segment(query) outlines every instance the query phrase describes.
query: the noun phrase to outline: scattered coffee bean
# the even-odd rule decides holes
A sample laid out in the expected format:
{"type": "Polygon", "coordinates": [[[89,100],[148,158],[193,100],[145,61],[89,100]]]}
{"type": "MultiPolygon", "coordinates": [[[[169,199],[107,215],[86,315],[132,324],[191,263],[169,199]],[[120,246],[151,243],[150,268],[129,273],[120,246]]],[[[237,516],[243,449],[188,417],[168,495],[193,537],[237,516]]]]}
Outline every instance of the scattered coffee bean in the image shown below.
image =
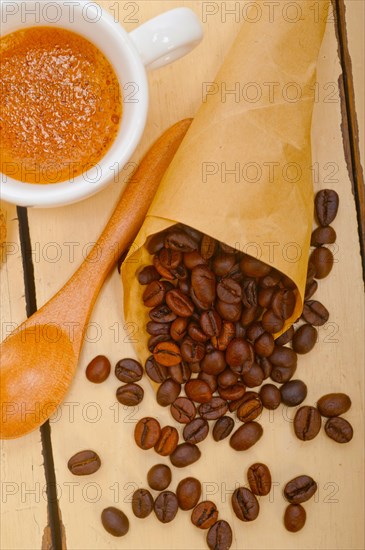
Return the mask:
{"type": "Polygon", "coordinates": [[[334,417],[339,416],[345,413],[350,409],[351,405],[351,401],[349,396],[343,393],[331,393],[321,397],[317,402],[317,406],[318,410],[322,416],[329,417],[334,417]]]}
{"type": "Polygon", "coordinates": [[[263,406],[267,409],[272,410],[277,409],[281,402],[281,393],[279,389],[275,385],[271,384],[266,384],[261,387],[259,394],[263,406]]]}
{"type": "Polygon", "coordinates": [[[213,428],[213,437],[216,442],[220,441],[224,439],[230,435],[233,429],[235,424],[234,419],[228,416],[223,416],[217,420],[213,428]]]}
{"type": "Polygon", "coordinates": [[[160,522],[164,523],[168,523],[172,521],[175,517],[178,511],[178,501],[176,496],[173,492],[169,491],[165,491],[160,493],[156,499],[154,505],[154,510],[157,518],[160,522]]]}
{"type": "Polygon", "coordinates": [[[319,227],[314,230],[311,237],[311,246],[321,246],[327,244],[331,244],[335,243],[337,237],[334,229],[329,226],[324,227],[319,227]]]}
{"type": "Polygon", "coordinates": [[[303,354],[307,353],[312,350],[316,343],[318,335],[316,329],[310,324],[304,324],[296,331],[293,337],[292,342],[293,349],[296,353],[303,354]]]}
{"type": "Polygon", "coordinates": [[[166,489],[170,485],[172,477],[171,469],[167,465],[163,464],[157,464],[150,469],[147,474],[147,479],[149,486],[153,489],[158,491],[162,491],[166,489]]]}
{"type": "Polygon", "coordinates": [[[170,405],[176,400],[179,395],[181,391],[181,385],[175,381],[170,378],[162,383],[159,387],[156,396],[157,401],[160,405],[165,407],[170,405]]]}
{"type": "Polygon", "coordinates": [[[117,400],[122,404],[126,406],[135,406],[142,402],[144,395],[144,391],[142,387],[134,383],[130,383],[120,387],[117,389],[116,394],[117,400]]]}
{"type": "Polygon", "coordinates": [[[185,442],[178,445],[175,450],[170,456],[170,460],[173,466],[180,468],[188,466],[200,459],[201,454],[200,450],[196,445],[189,443],[185,442]]]}
{"type": "Polygon", "coordinates": [[[209,402],[212,398],[212,393],[208,383],[198,379],[188,381],[185,385],[185,390],[187,397],[196,402],[200,403],[204,403],[209,402]]]}
{"type": "Polygon", "coordinates": [[[232,448],[238,451],[246,450],[253,446],[263,435],[263,429],[261,425],[256,422],[247,422],[238,428],[232,435],[230,439],[230,444],[232,448]]]}
{"type": "Polygon", "coordinates": [[[175,343],[168,341],[164,342],[161,342],[156,345],[153,351],[153,355],[156,361],[161,365],[166,367],[170,367],[179,364],[181,361],[181,356],[179,347],[175,343]]]}
{"type": "Polygon", "coordinates": [[[98,384],[104,382],[108,377],[110,373],[111,367],[110,361],[106,357],[102,355],[98,355],[89,363],[86,369],[86,376],[89,381],[98,384]]]}
{"type": "Polygon", "coordinates": [[[201,529],[207,529],[216,523],[218,516],[218,511],[216,506],[213,502],[209,501],[202,501],[195,507],[191,515],[191,520],[193,524],[201,529]]]}
{"type": "Polygon", "coordinates": [[[155,446],[159,439],[161,434],[161,430],[159,422],[155,419],[150,417],[146,417],[138,421],[135,428],[134,435],[136,444],[143,450],[147,450],[155,446]]]}
{"type": "Polygon", "coordinates": [[[265,464],[259,463],[255,463],[249,467],[247,474],[248,480],[251,490],[255,495],[264,496],[270,493],[271,487],[271,474],[269,468],[265,464]]]}
{"type": "Polygon", "coordinates": [[[307,387],[303,381],[299,380],[290,380],[281,386],[280,390],[282,402],[286,405],[292,407],[296,406],[302,403],[305,399],[307,395],[307,387]]]}
{"type": "Polygon", "coordinates": [[[259,504],[255,495],[248,489],[244,487],[240,487],[233,492],[232,499],[232,506],[235,513],[238,518],[243,521],[252,521],[256,519],[259,513],[259,504]]]}
{"type": "Polygon", "coordinates": [[[322,279],[328,276],[332,269],[334,261],[333,253],[327,248],[322,246],[314,249],[310,257],[310,262],[314,265],[315,269],[315,275],[316,279],[322,279]]]}
{"type": "Polygon", "coordinates": [[[85,450],[77,453],[70,458],[68,462],[68,468],[72,474],[77,475],[89,475],[95,473],[99,469],[101,465],[101,461],[97,453],[93,451],[89,450],[85,450]]]}
{"type": "Polygon", "coordinates": [[[103,510],[101,515],[101,519],[103,526],[108,533],[116,537],[120,537],[125,535],[129,529],[129,521],[126,515],[120,510],[114,507],[108,507],[103,510]]]}
{"type": "Polygon", "coordinates": [[[315,201],[315,209],[318,221],[321,226],[327,226],[331,224],[335,218],[337,214],[339,203],[339,198],[337,193],[333,190],[324,189],[320,191],[316,194],[315,201]]]}
{"type": "Polygon", "coordinates": [[[184,426],[183,435],[185,441],[190,443],[197,444],[204,440],[207,436],[209,432],[209,426],[207,421],[202,418],[196,418],[184,426]]]}
{"type": "Polygon", "coordinates": [[[176,448],[178,444],[179,436],[177,431],[175,427],[169,426],[164,426],[161,431],[159,438],[157,442],[154,446],[155,451],[162,456],[167,456],[171,454],[176,448]]]}
{"type": "Polygon", "coordinates": [[[138,489],[133,493],[132,500],[132,509],[135,516],[142,519],[148,517],[152,511],[154,506],[154,502],[153,498],[151,494],[148,490],[144,489],[138,489]]]}
{"type": "Polygon", "coordinates": [[[249,391],[245,394],[241,400],[241,403],[236,412],[238,419],[243,422],[248,422],[257,419],[260,415],[262,411],[263,407],[261,400],[258,393],[249,391]]]}
{"type": "Polygon", "coordinates": [[[295,330],[293,325],[291,326],[290,326],[288,330],[281,335],[281,336],[276,339],[275,343],[279,346],[283,346],[290,342],[292,340],[295,330]]]}
{"type": "Polygon", "coordinates": [[[316,326],[322,326],[328,321],[329,317],[329,313],[327,309],[320,302],[313,300],[307,300],[304,304],[302,316],[305,321],[310,324],[316,326]]]}
{"type": "Polygon", "coordinates": [[[195,418],[196,414],[196,408],[194,404],[190,399],[183,397],[178,397],[172,404],[170,408],[171,413],[174,419],[179,423],[186,424],[190,422],[195,418]]]}
{"type": "Polygon", "coordinates": [[[119,360],[115,367],[115,375],[121,382],[128,383],[133,383],[137,382],[142,379],[143,373],[143,369],[141,364],[137,361],[133,359],[126,358],[126,359],[119,360]]]}
{"type": "Polygon", "coordinates": [[[209,530],[207,536],[207,544],[210,550],[229,550],[232,544],[233,537],[232,530],[230,526],[227,522],[223,520],[218,520],[209,530]]]}
{"type": "Polygon", "coordinates": [[[145,369],[147,374],[153,381],[157,383],[161,383],[169,377],[168,370],[167,368],[160,365],[155,361],[152,354],[147,360],[145,364],[145,369]]]}
{"type": "Polygon", "coordinates": [[[303,406],[297,410],[294,419],[294,431],[297,437],[302,440],[305,441],[311,440],[316,437],[320,430],[321,426],[321,416],[317,409],[311,406],[303,406]]]}
{"type": "Polygon", "coordinates": [[[201,417],[206,420],[215,420],[225,415],[228,409],[227,402],[223,399],[219,397],[213,397],[209,402],[203,403],[199,406],[198,410],[201,417]]]}
{"type": "Polygon", "coordinates": [[[306,512],[304,508],[299,504],[289,504],[285,510],[284,519],[284,524],[286,529],[291,532],[297,532],[303,528],[305,524],[306,520],[306,512]]]}
{"type": "Polygon", "coordinates": [[[284,495],[287,500],[292,504],[299,504],[307,501],[314,495],[317,490],[317,483],[309,476],[305,475],[301,475],[293,479],[286,484],[284,488],[284,495]]]}
{"type": "Polygon", "coordinates": [[[338,443],[346,443],[352,440],[353,434],[353,429],[351,425],[348,421],[343,418],[339,417],[333,417],[328,419],[325,425],[325,431],[328,436],[332,439],[338,443]]]}
{"type": "Polygon", "coordinates": [[[198,502],[200,498],[201,494],[201,485],[200,481],[195,478],[191,477],[187,477],[180,481],[177,487],[176,492],[177,497],[179,506],[182,510],[189,510],[194,508],[198,502]]]}

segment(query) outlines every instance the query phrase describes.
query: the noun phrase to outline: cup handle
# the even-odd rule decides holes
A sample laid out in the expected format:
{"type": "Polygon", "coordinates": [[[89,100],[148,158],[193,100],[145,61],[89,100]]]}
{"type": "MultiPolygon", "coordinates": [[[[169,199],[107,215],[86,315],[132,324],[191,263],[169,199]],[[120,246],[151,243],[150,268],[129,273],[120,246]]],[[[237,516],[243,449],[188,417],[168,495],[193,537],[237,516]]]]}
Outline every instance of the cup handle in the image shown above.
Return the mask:
{"type": "Polygon", "coordinates": [[[203,37],[203,31],[199,20],[195,14],[191,9],[182,7],[170,10],[149,20],[131,32],[129,35],[138,51],[143,63],[147,69],[156,69],[168,64],[180,58],[193,50],[203,37]]]}

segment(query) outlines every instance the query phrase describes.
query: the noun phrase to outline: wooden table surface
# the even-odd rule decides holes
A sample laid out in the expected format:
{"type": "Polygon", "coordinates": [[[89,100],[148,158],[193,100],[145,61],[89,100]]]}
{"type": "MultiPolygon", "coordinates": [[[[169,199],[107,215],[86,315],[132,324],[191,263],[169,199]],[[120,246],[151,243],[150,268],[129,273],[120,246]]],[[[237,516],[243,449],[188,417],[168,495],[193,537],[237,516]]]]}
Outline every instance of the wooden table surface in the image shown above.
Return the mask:
{"type": "MultiPolygon", "coordinates": [[[[318,298],[330,309],[330,321],[319,330],[319,340],[314,352],[300,358],[297,373],[308,385],[306,404],[313,404],[324,393],[343,390],[351,396],[353,405],[346,416],[354,426],[355,436],[348,445],[337,445],[322,433],[312,442],[301,442],[293,436],[291,423],[295,410],[282,408],[261,415],[266,437],[245,454],[233,452],[226,441],[218,445],[210,439],[202,442],[202,460],[185,470],[173,470],[172,491],[183,476],[194,475],[203,481],[203,497],[217,502],[221,518],[228,520],[234,531],[233,549],[364,549],[363,407],[364,387],[364,300],[359,235],[362,188],[360,158],[364,167],[363,40],[364,0],[335,0],[334,5],[340,18],[331,11],[318,66],[318,94],[313,121],[313,163],[316,168],[315,189],[335,188],[342,203],[334,225],[339,239],[334,247],[335,265],[328,279],[319,282],[318,298]],[[244,524],[235,517],[230,506],[230,495],[235,486],[246,484],[246,469],[255,461],[266,462],[271,469],[274,485],[269,497],[260,498],[260,517],[251,524],[244,524]],[[311,475],[317,480],[319,489],[314,499],[306,504],[307,524],[299,534],[285,532],[282,520],[285,503],[280,491],[287,481],[302,472],[311,475]],[[360,132],[360,145],[356,139],[356,114],[360,132]]],[[[121,357],[134,356],[130,327],[125,326],[122,314],[123,292],[116,269],[104,285],[91,318],[76,377],[64,404],[43,428],[19,440],[1,442],[1,548],[5,550],[62,549],[198,549],[205,547],[205,533],[190,524],[189,514],[180,511],[172,524],[161,525],[153,515],[143,522],[133,517],[130,501],[134,489],[146,486],[146,472],[154,463],[167,461],[152,452],[143,452],[134,445],[132,436],[135,424],[143,416],[154,415],[163,423],[171,422],[168,411],[158,406],[148,380],[142,380],[146,396],[141,406],[129,409],[116,403],[115,392],[119,384],[113,375],[101,386],[88,383],[84,371],[89,360],[97,354],[107,354],[113,366],[121,357]],[[96,474],[85,479],[73,477],[67,468],[67,459],[83,448],[93,448],[101,455],[103,466],[96,474]],[[109,536],[101,526],[100,515],[103,508],[115,505],[126,511],[132,525],[127,536],[119,539],[109,536]]],[[[64,208],[28,211],[3,203],[7,215],[8,231],[6,260],[1,267],[1,329],[3,338],[32,311],[46,302],[72,274],[110,216],[123,184],[121,180],[89,200],[64,208]]],[[[241,15],[245,2],[219,2],[158,0],[144,0],[135,2],[99,2],[107,9],[116,12],[119,5],[119,19],[128,30],[164,10],[183,5],[191,7],[203,22],[205,39],[192,54],[172,65],[150,74],[151,104],[146,131],[133,159],[136,163],[152,142],[173,122],[196,113],[201,102],[203,82],[212,81],[240,27],[240,16],[224,15],[224,9],[239,6],[241,15]],[[205,16],[209,5],[215,14],[205,16]]]]}

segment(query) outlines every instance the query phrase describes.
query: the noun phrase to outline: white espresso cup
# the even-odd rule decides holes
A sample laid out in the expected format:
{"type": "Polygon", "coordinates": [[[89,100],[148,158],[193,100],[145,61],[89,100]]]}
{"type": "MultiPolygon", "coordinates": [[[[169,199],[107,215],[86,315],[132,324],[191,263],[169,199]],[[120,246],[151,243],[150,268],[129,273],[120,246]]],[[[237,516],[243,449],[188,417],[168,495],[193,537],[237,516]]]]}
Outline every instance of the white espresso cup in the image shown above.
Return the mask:
{"type": "Polygon", "coordinates": [[[203,33],[199,20],[192,10],[185,8],[177,8],[166,12],[148,21],[129,33],[125,31],[119,22],[97,4],[84,0],[66,1],[54,0],[49,2],[35,1],[19,1],[1,0],[1,36],[27,27],[42,26],[53,26],[63,28],[78,33],[90,41],[102,51],[112,65],[118,78],[123,97],[123,115],[118,133],[110,148],[97,165],[70,181],[46,184],[26,183],[13,179],[0,171],[1,199],[21,206],[52,207],[73,203],[93,195],[110,183],[125,166],[138,145],[145,127],[149,102],[149,94],[146,69],[156,69],[174,61],[191,51],[202,39],[203,33]]]}

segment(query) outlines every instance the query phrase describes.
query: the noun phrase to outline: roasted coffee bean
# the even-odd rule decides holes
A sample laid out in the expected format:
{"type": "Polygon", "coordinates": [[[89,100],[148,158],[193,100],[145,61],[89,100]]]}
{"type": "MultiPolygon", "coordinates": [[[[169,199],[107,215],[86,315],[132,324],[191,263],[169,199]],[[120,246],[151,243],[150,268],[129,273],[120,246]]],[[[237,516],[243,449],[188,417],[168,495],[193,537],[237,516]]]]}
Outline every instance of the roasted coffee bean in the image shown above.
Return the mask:
{"type": "Polygon", "coordinates": [[[153,265],[151,265],[144,267],[138,274],[138,278],[139,284],[143,285],[147,285],[153,281],[158,280],[162,277],[161,276],[158,272],[153,265]]]}
{"type": "Polygon", "coordinates": [[[153,265],[158,272],[161,276],[163,278],[169,280],[167,281],[172,281],[175,277],[171,271],[162,265],[162,264],[158,256],[159,255],[155,255],[153,259],[153,265]]]}
{"type": "Polygon", "coordinates": [[[169,248],[183,252],[189,252],[198,249],[198,244],[196,240],[185,232],[177,230],[172,230],[165,238],[164,243],[164,247],[169,248]]]}
{"type": "Polygon", "coordinates": [[[183,360],[189,363],[200,362],[204,358],[205,352],[205,346],[203,343],[194,341],[191,337],[187,337],[182,341],[180,351],[181,349],[181,356],[183,360]]]}
{"type": "Polygon", "coordinates": [[[247,387],[252,388],[256,387],[261,385],[264,379],[264,374],[260,366],[256,363],[254,363],[249,370],[242,373],[241,377],[243,382],[247,387]]]}
{"type": "Polygon", "coordinates": [[[238,383],[231,386],[226,387],[228,388],[223,388],[219,387],[218,392],[221,398],[222,397],[224,400],[229,401],[233,401],[241,399],[245,393],[246,389],[244,385],[242,383],[238,383]]]}
{"type": "Polygon", "coordinates": [[[284,346],[292,340],[295,330],[293,324],[290,328],[279,337],[276,339],[275,343],[280,346],[284,346]]]}
{"type": "Polygon", "coordinates": [[[189,398],[193,401],[200,403],[206,403],[212,399],[212,393],[210,388],[208,384],[201,380],[195,379],[188,381],[185,385],[185,392],[188,398],[189,398]]]}
{"type": "Polygon", "coordinates": [[[181,391],[181,385],[175,381],[170,378],[162,383],[157,390],[156,399],[159,404],[160,405],[165,407],[171,405],[176,399],[179,395],[181,391]]]}
{"type": "Polygon", "coordinates": [[[205,381],[209,386],[211,390],[212,394],[217,390],[218,385],[217,380],[215,375],[206,373],[207,372],[202,371],[200,373],[199,371],[198,379],[201,380],[205,381]]]}
{"type": "Polygon", "coordinates": [[[243,339],[236,338],[232,340],[227,348],[225,356],[227,364],[229,365],[234,372],[241,374],[246,371],[247,371],[252,367],[254,360],[254,353],[253,346],[247,341],[243,339]]]}
{"type": "Polygon", "coordinates": [[[178,444],[179,436],[177,431],[175,427],[169,426],[164,426],[160,432],[160,436],[157,442],[154,447],[154,449],[159,455],[163,456],[167,456],[171,454],[176,448],[178,444]]]}
{"type": "Polygon", "coordinates": [[[191,371],[189,365],[184,362],[182,362],[182,363],[169,368],[169,373],[172,379],[176,382],[180,384],[185,384],[191,377],[191,371]]]}
{"type": "Polygon", "coordinates": [[[146,417],[140,420],[139,420],[135,427],[134,436],[136,444],[143,450],[147,450],[155,446],[158,441],[161,434],[161,430],[159,422],[155,419],[150,417],[146,417]]]}
{"type": "Polygon", "coordinates": [[[339,443],[346,443],[352,440],[353,434],[353,429],[351,425],[348,421],[343,418],[339,417],[332,417],[327,420],[325,427],[325,431],[328,436],[335,441],[339,443]]]}
{"type": "Polygon", "coordinates": [[[189,235],[198,245],[198,249],[202,238],[202,233],[194,228],[191,227],[183,224],[178,224],[177,228],[179,228],[189,235]]]}
{"type": "Polygon", "coordinates": [[[219,244],[220,248],[223,253],[231,254],[235,254],[237,253],[237,249],[232,247],[229,245],[223,242],[220,242],[219,244]]]}
{"type": "Polygon", "coordinates": [[[132,508],[134,515],[138,518],[143,519],[149,516],[152,511],[154,506],[154,502],[153,498],[151,494],[148,490],[144,489],[138,489],[133,493],[132,500],[132,508]]]}
{"type": "Polygon", "coordinates": [[[193,363],[189,363],[189,367],[192,373],[196,374],[201,372],[200,362],[193,362],[193,363]]]}
{"type": "Polygon", "coordinates": [[[234,492],[232,496],[232,506],[235,513],[238,518],[243,521],[252,521],[256,519],[259,513],[259,504],[257,499],[255,495],[248,489],[244,487],[238,487],[234,492]]]}
{"type": "Polygon", "coordinates": [[[255,340],[254,344],[254,348],[256,353],[263,357],[268,357],[274,352],[275,342],[273,336],[269,332],[265,332],[255,340]]]}
{"type": "Polygon", "coordinates": [[[180,481],[177,487],[176,492],[177,497],[179,506],[182,510],[190,510],[194,508],[198,502],[200,498],[201,494],[201,485],[200,481],[195,478],[191,477],[187,477],[180,481]]]}
{"type": "Polygon", "coordinates": [[[295,352],[291,349],[287,347],[281,346],[275,346],[274,350],[269,359],[273,366],[284,367],[296,367],[297,363],[297,356],[295,352]]]}
{"type": "Polygon", "coordinates": [[[276,315],[271,308],[270,310],[266,310],[262,317],[261,322],[263,327],[267,332],[275,334],[276,333],[281,331],[284,325],[284,320],[276,315]]]}
{"type": "Polygon", "coordinates": [[[273,269],[259,260],[248,255],[244,255],[240,262],[240,266],[241,270],[246,276],[253,277],[264,277],[268,275],[273,269]]]}
{"type": "Polygon", "coordinates": [[[191,282],[193,294],[192,294],[200,304],[202,307],[202,309],[210,310],[214,303],[216,292],[215,276],[208,266],[203,265],[199,265],[192,269],[191,276],[191,282]]]}
{"type": "Polygon", "coordinates": [[[196,418],[184,426],[183,437],[185,441],[190,443],[197,444],[204,440],[207,436],[209,432],[209,426],[207,421],[201,418],[196,418]]]}
{"type": "Polygon", "coordinates": [[[166,302],[169,308],[179,317],[190,317],[194,311],[194,305],[188,296],[178,289],[174,289],[167,292],[166,297],[166,302]]]}
{"type": "Polygon", "coordinates": [[[322,279],[328,276],[332,269],[334,261],[334,258],[332,253],[328,248],[324,247],[319,247],[314,249],[310,257],[310,261],[312,262],[315,267],[315,275],[316,279],[322,279]]]}
{"type": "Polygon", "coordinates": [[[256,361],[259,365],[262,370],[264,376],[264,380],[265,380],[271,375],[272,369],[272,363],[265,357],[263,357],[256,355],[256,361]]]}
{"type": "Polygon", "coordinates": [[[80,476],[81,475],[89,475],[95,473],[99,469],[101,465],[101,461],[97,453],[93,451],[89,450],[85,450],[77,453],[70,458],[68,462],[68,468],[72,474],[80,476]]]}
{"type": "Polygon", "coordinates": [[[309,406],[303,406],[297,410],[294,419],[294,429],[296,436],[300,439],[304,441],[312,440],[319,433],[321,426],[321,416],[317,409],[313,407],[309,406]]]}
{"type": "Polygon", "coordinates": [[[217,420],[213,428],[213,437],[216,442],[220,441],[224,439],[230,435],[233,429],[235,424],[234,419],[228,416],[223,416],[217,420]]]}
{"type": "Polygon", "coordinates": [[[209,353],[207,353],[201,363],[201,369],[206,373],[212,375],[217,375],[225,370],[226,366],[225,356],[223,352],[216,350],[214,350],[209,353]]]}
{"type": "Polygon", "coordinates": [[[345,413],[350,409],[351,405],[351,400],[349,396],[343,393],[331,393],[323,396],[318,400],[317,405],[318,410],[322,416],[328,417],[332,417],[339,416],[345,413]]]}
{"type": "Polygon", "coordinates": [[[339,199],[338,194],[333,190],[325,189],[320,191],[316,194],[315,201],[315,208],[318,221],[321,226],[327,226],[331,224],[335,218],[337,214],[339,203],[339,199]]]}
{"type": "Polygon", "coordinates": [[[223,520],[219,520],[209,529],[206,540],[209,550],[229,550],[232,544],[233,537],[232,530],[230,526],[227,522],[223,520]]]}
{"type": "Polygon", "coordinates": [[[149,254],[153,255],[160,251],[163,248],[164,244],[165,236],[165,232],[161,232],[151,236],[148,240],[146,247],[149,253],[149,254]]]}
{"type": "Polygon", "coordinates": [[[188,322],[189,324],[188,319],[179,317],[171,324],[170,329],[170,334],[171,338],[175,341],[179,341],[183,339],[186,335],[187,334],[188,322]]]}
{"type": "Polygon", "coordinates": [[[284,488],[284,497],[292,504],[299,504],[307,501],[314,495],[317,490],[317,484],[310,476],[304,475],[300,475],[287,483],[284,488]]]}
{"type": "Polygon", "coordinates": [[[271,489],[271,474],[269,468],[265,464],[261,463],[255,463],[249,467],[247,474],[248,481],[252,492],[256,495],[265,496],[269,494],[271,489]]]}
{"type": "Polygon", "coordinates": [[[110,361],[106,357],[102,355],[98,355],[89,363],[86,369],[86,376],[89,381],[98,384],[104,382],[108,377],[110,373],[111,367],[110,361]]]}
{"type": "Polygon", "coordinates": [[[162,265],[166,268],[170,270],[176,269],[181,263],[183,257],[182,253],[176,250],[169,249],[164,247],[159,253],[159,259],[162,265]]]}
{"type": "Polygon", "coordinates": [[[253,307],[257,306],[258,302],[258,294],[257,285],[255,279],[245,278],[242,284],[242,299],[243,305],[247,308],[253,307]]]}
{"type": "Polygon", "coordinates": [[[150,336],[150,337],[147,344],[149,352],[153,352],[156,346],[161,343],[166,341],[169,340],[168,336],[161,334],[160,335],[150,336]]]}
{"type": "Polygon", "coordinates": [[[265,288],[261,288],[258,292],[257,299],[258,304],[262,307],[266,309],[269,309],[274,295],[277,291],[278,290],[276,286],[265,288]]]}
{"type": "Polygon", "coordinates": [[[261,401],[263,405],[266,409],[272,410],[276,409],[280,405],[281,399],[281,394],[279,389],[275,385],[271,384],[266,384],[261,387],[259,394],[261,401]]]}
{"type": "Polygon", "coordinates": [[[167,465],[163,464],[157,464],[150,468],[147,474],[147,479],[149,486],[153,489],[158,491],[162,491],[166,489],[170,485],[172,477],[171,469],[167,465]]]}
{"type": "Polygon", "coordinates": [[[176,315],[175,313],[171,311],[169,307],[163,304],[161,305],[156,307],[149,312],[149,316],[151,319],[153,321],[161,323],[169,323],[175,320],[177,316],[176,315]]]}
{"type": "Polygon", "coordinates": [[[243,327],[248,327],[248,326],[259,318],[260,318],[262,311],[262,307],[260,306],[251,306],[253,307],[245,308],[243,309],[240,321],[243,327]]]}
{"type": "Polygon", "coordinates": [[[170,367],[179,364],[181,361],[181,356],[180,349],[175,343],[168,341],[164,342],[161,342],[156,345],[153,351],[153,355],[156,361],[161,365],[166,367],[170,367]]]}
{"type": "Polygon", "coordinates": [[[335,243],[337,236],[335,231],[332,227],[329,226],[325,227],[319,227],[314,230],[311,237],[311,246],[321,246],[327,244],[331,244],[335,243]]]}
{"type": "Polygon", "coordinates": [[[184,257],[183,259],[184,265],[187,269],[191,270],[195,267],[199,265],[206,265],[206,261],[205,260],[197,250],[194,251],[185,253],[184,252],[184,257]]]}
{"type": "Polygon", "coordinates": [[[215,256],[212,263],[212,267],[213,271],[217,277],[223,277],[227,276],[235,265],[236,259],[233,254],[228,254],[222,253],[215,256]]]}
{"type": "Polygon", "coordinates": [[[135,406],[142,402],[144,395],[144,391],[142,387],[137,384],[133,383],[129,383],[119,387],[116,392],[117,401],[126,406],[135,406]]]}
{"type": "Polygon", "coordinates": [[[206,260],[210,260],[208,259],[212,258],[215,253],[217,246],[217,241],[213,238],[207,235],[203,235],[200,246],[200,250],[201,256],[206,260]]]}
{"type": "Polygon", "coordinates": [[[230,444],[232,448],[238,451],[246,450],[253,446],[263,435],[263,429],[261,425],[256,422],[247,422],[238,428],[232,435],[230,439],[230,444]]]}
{"type": "Polygon", "coordinates": [[[213,397],[210,401],[202,404],[198,407],[199,414],[203,419],[208,420],[215,420],[225,415],[228,409],[228,406],[225,400],[219,397],[213,397]]]}
{"type": "Polygon", "coordinates": [[[230,342],[235,336],[236,331],[235,326],[232,322],[223,321],[221,329],[219,335],[215,336],[211,338],[212,345],[217,349],[221,351],[225,351],[228,346],[230,342]]]}
{"type": "Polygon", "coordinates": [[[174,452],[170,456],[170,460],[173,466],[180,468],[188,466],[200,459],[201,454],[200,450],[196,445],[189,443],[185,442],[178,445],[174,452]]]}
{"type": "Polygon", "coordinates": [[[200,320],[200,325],[205,334],[209,337],[218,336],[220,333],[222,326],[222,321],[220,317],[217,312],[213,310],[209,310],[202,313],[200,320]]]}
{"type": "Polygon", "coordinates": [[[255,342],[261,335],[265,333],[265,331],[260,322],[253,322],[246,330],[246,338],[252,342],[255,342]]]}
{"type": "Polygon", "coordinates": [[[296,406],[302,403],[305,399],[307,395],[307,387],[303,381],[299,380],[290,380],[281,386],[280,391],[281,395],[281,399],[284,404],[291,407],[296,406]]]}
{"type": "Polygon", "coordinates": [[[224,371],[219,374],[217,378],[218,384],[220,388],[226,388],[235,384],[238,382],[239,376],[238,374],[233,372],[230,368],[226,368],[224,371]]]}
{"type": "Polygon", "coordinates": [[[216,309],[220,316],[226,321],[235,322],[240,320],[242,311],[242,305],[240,302],[231,304],[224,302],[221,300],[217,300],[216,305],[216,309]]]}
{"type": "Polygon", "coordinates": [[[129,521],[126,515],[120,510],[114,507],[108,507],[103,510],[101,515],[101,519],[103,526],[108,533],[116,537],[120,537],[125,535],[129,529],[129,521]]]}
{"type": "Polygon", "coordinates": [[[160,522],[164,523],[168,523],[172,521],[175,517],[178,511],[178,503],[176,495],[170,491],[165,491],[160,493],[156,499],[154,505],[154,510],[157,518],[160,522]]]}
{"type": "Polygon", "coordinates": [[[296,300],[294,292],[286,289],[282,289],[277,291],[273,297],[271,304],[271,308],[273,312],[277,317],[285,320],[289,319],[292,315],[294,311],[296,300]]]}
{"type": "Polygon", "coordinates": [[[152,354],[147,360],[145,364],[145,369],[147,374],[154,382],[161,383],[168,378],[169,374],[167,368],[160,365],[155,361],[152,354]]]}
{"type": "Polygon", "coordinates": [[[197,342],[203,343],[203,344],[209,340],[209,338],[198,323],[194,321],[189,323],[188,329],[188,333],[191,339],[197,342]]]}
{"type": "Polygon", "coordinates": [[[292,340],[292,344],[293,348],[296,353],[303,354],[307,353],[312,350],[316,343],[318,335],[316,329],[310,324],[304,324],[296,331],[294,335],[292,340]]]}
{"type": "Polygon", "coordinates": [[[260,287],[263,288],[271,288],[277,286],[282,278],[282,274],[277,271],[278,270],[272,269],[269,274],[264,277],[260,279],[260,287]]]}
{"type": "Polygon", "coordinates": [[[145,306],[153,308],[162,304],[164,301],[166,293],[166,288],[163,281],[155,280],[148,284],[146,288],[143,293],[142,298],[145,306]]]}
{"type": "Polygon", "coordinates": [[[305,293],[305,301],[309,301],[318,289],[318,282],[315,280],[311,280],[313,281],[308,282],[306,286],[305,293]]]}
{"type": "Polygon", "coordinates": [[[306,512],[303,506],[299,504],[289,504],[285,510],[284,519],[284,524],[286,529],[291,532],[297,532],[303,528],[305,524],[306,520],[306,512]]]}
{"type": "Polygon", "coordinates": [[[328,321],[329,317],[329,313],[327,309],[320,302],[313,300],[307,300],[304,304],[302,316],[305,321],[310,324],[316,326],[322,326],[328,321]]]}
{"type": "Polygon", "coordinates": [[[213,502],[209,501],[202,501],[195,507],[191,515],[191,520],[193,524],[201,529],[207,529],[216,523],[218,516],[218,511],[216,506],[213,502]]]}
{"type": "Polygon", "coordinates": [[[243,397],[241,401],[241,405],[237,408],[237,418],[242,422],[248,422],[254,420],[259,417],[262,411],[263,407],[261,400],[259,396],[256,392],[247,392],[243,397]]]}
{"type": "Polygon", "coordinates": [[[159,335],[163,335],[167,337],[170,333],[170,324],[166,323],[157,323],[153,321],[151,321],[147,323],[146,327],[147,333],[153,336],[159,335]]]}
{"type": "Polygon", "coordinates": [[[292,279],[284,275],[283,275],[281,280],[280,282],[280,286],[289,290],[294,290],[296,289],[296,285],[292,279]]]}
{"type": "Polygon", "coordinates": [[[217,287],[217,295],[220,300],[226,303],[231,304],[235,304],[240,302],[242,297],[242,289],[238,282],[233,279],[227,278],[221,280],[217,287]]]}
{"type": "Polygon", "coordinates": [[[196,414],[196,410],[195,406],[191,400],[185,397],[178,397],[172,404],[170,408],[171,413],[174,419],[178,422],[183,424],[187,424],[195,418],[196,414]]]}

